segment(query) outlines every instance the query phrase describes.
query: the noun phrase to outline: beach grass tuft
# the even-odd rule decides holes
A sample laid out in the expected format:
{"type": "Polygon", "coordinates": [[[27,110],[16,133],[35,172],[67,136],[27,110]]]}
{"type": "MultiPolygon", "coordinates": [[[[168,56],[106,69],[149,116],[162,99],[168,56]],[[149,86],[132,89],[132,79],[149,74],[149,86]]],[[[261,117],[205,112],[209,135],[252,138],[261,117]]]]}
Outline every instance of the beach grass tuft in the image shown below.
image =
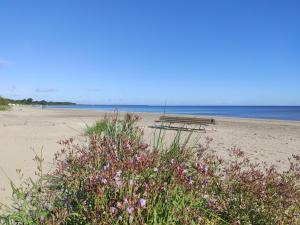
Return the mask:
{"type": "Polygon", "coordinates": [[[0,96],[0,111],[4,111],[9,109],[10,108],[8,103],[10,103],[8,101],[0,96]]]}
{"type": "Polygon", "coordinates": [[[164,139],[163,132],[159,131],[153,146],[143,143],[143,130],[137,126],[138,116],[127,114],[124,119],[120,119],[116,116],[108,117],[92,126],[87,128],[88,143],[81,145],[73,139],[61,140],[62,150],[55,155],[56,168],[51,174],[43,174],[43,156],[39,155],[35,157],[38,167],[37,173],[39,180],[27,179],[20,186],[12,183],[13,197],[13,204],[3,207],[0,216],[0,224],[135,224],[246,224],[259,225],[276,224],[300,224],[300,156],[291,156],[289,169],[279,172],[275,167],[251,162],[241,150],[234,148],[229,150],[230,158],[226,161],[213,152],[210,147],[211,138],[207,138],[205,143],[194,145],[187,145],[191,136],[183,137],[179,131],[172,143],[167,145],[164,139]]]}

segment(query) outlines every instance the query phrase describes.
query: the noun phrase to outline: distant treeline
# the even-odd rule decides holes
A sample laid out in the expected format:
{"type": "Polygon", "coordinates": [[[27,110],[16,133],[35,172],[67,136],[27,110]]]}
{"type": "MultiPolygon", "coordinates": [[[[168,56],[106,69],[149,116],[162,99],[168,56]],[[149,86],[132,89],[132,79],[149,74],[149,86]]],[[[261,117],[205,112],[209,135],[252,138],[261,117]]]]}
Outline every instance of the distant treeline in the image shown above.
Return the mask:
{"type": "Polygon", "coordinates": [[[47,101],[43,100],[39,101],[34,100],[31,98],[19,100],[9,99],[0,97],[0,104],[9,104],[9,103],[13,104],[30,105],[74,105],[77,103],[67,102],[59,102],[47,101]]]}

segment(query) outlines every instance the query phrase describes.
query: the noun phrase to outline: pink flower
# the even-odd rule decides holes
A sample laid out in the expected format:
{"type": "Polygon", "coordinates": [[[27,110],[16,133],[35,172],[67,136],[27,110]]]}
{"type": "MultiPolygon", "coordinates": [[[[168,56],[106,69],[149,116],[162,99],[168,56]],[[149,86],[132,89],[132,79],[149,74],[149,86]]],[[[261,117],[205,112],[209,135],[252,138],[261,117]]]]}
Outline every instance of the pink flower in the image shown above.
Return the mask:
{"type": "Polygon", "coordinates": [[[107,184],[107,179],[103,178],[101,180],[102,185],[103,184],[107,184]]]}
{"type": "Polygon", "coordinates": [[[127,208],[127,212],[130,214],[132,214],[134,210],[134,208],[130,206],[128,207],[127,208]]]}
{"type": "Polygon", "coordinates": [[[145,207],[146,205],[146,200],[142,198],[140,198],[138,202],[141,207],[145,207]]]}
{"type": "Polygon", "coordinates": [[[122,208],[122,204],[119,202],[118,201],[116,205],[117,207],[117,208],[121,209],[122,208]]]}
{"type": "Polygon", "coordinates": [[[131,151],[129,150],[131,150],[131,146],[129,142],[130,141],[125,141],[124,146],[126,149],[127,150],[131,151]]]}
{"type": "Polygon", "coordinates": [[[121,176],[122,172],[120,169],[118,172],[117,170],[116,176],[121,176]]]}
{"type": "Polygon", "coordinates": [[[199,166],[198,164],[198,170],[199,170],[205,175],[209,174],[208,173],[208,167],[209,166],[205,165],[200,164],[199,166]]]}
{"type": "Polygon", "coordinates": [[[111,213],[114,214],[118,211],[117,210],[115,207],[111,207],[110,210],[111,213]]]}
{"type": "Polygon", "coordinates": [[[108,164],[104,166],[103,169],[106,170],[109,168],[109,164],[108,164]]]}
{"type": "Polygon", "coordinates": [[[120,169],[119,172],[118,170],[114,178],[115,182],[118,188],[119,187],[123,184],[122,183],[121,176],[122,172],[120,169]]]}
{"type": "Polygon", "coordinates": [[[135,155],[135,158],[138,163],[141,159],[141,156],[137,155],[135,155]]]}

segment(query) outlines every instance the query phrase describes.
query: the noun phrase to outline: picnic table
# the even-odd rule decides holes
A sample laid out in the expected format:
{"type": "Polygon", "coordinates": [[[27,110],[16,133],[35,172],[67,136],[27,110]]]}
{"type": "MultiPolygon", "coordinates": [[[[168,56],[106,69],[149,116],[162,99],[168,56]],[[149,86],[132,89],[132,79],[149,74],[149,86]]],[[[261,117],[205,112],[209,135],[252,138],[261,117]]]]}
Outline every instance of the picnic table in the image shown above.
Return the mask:
{"type": "Polygon", "coordinates": [[[150,128],[163,129],[173,130],[194,131],[205,131],[204,127],[209,125],[211,124],[215,124],[215,119],[211,118],[192,117],[182,116],[172,116],[162,115],[164,116],[160,116],[158,120],[156,120],[154,125],[149,126],[150,128]]]}

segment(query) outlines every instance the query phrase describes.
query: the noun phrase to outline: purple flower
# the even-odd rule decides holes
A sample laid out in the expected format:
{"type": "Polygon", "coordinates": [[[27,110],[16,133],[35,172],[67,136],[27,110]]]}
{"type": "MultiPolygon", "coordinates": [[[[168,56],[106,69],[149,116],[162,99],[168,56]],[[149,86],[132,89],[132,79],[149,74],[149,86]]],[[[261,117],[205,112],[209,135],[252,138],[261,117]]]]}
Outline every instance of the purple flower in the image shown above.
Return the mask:
{"type": "Polygon", "coordinates": [[[131,150],[131,146],[128,140],[126,143],[125,141],[125,148],[130,151],[131,150]]]}
{"type": "Polygon", "coordinates": [[[134,210],[134,208],[130,206],[128,207],[127,208],[127,212],[130,214],[132,214],[134,210]]]}
{"type": "Polygon", "coordinates": [[[144,198],[140,198],[138,202],[141,207],[145,207],[146,205],[146,200],[144,198]]]}
{"type": "Polygon", "coordinates": [[[205,180],[203,180],[202,184],[203,186],[207,186],[209,182],[206,178],[205,180]]]}
{"type": "Polygon", "coordinates": [[[198,165],[198,169],[204,174],[207,175],[208,173],[208,166],[206,165],[200,165],[202,164],[198,165]]]}
{"type": "Polygon", "coordinates": [[[122,172],[120,169],[119,172],[118,170],[114,178],[114,179],[118,188],[119,187],[123,184],[122,183],[121,176],[122,172]]]}
{"type": "Polygon", "coordinates": [[[103,178],[101,180],[102,185],[103,184],[107,184],[107,179],[103,178]]]}
{"type": "Polygon", "coordinates": [[[110,207],[110,212],[113,214],[115,214],[117,211],[118,210],[114,207],[110,207]]]}
{"type": "Polygon", "coordinates": [[[119,179],[115,179],[115,180],[117,187],[123,186],[122,185],[122,181],[119,179]]]}
{"type": "Polygon", "coordinates": [[[213,208],[216,206],[217,201],[216,200],[212,198],[213,199],[209,199],[208,202],[208,207],[213,208]]]}
{"type": "Polygon", "coordinates": [[[135,155],[135,158],[138,163],[141,159],[141,156],[137,155],[135,155]]]}

